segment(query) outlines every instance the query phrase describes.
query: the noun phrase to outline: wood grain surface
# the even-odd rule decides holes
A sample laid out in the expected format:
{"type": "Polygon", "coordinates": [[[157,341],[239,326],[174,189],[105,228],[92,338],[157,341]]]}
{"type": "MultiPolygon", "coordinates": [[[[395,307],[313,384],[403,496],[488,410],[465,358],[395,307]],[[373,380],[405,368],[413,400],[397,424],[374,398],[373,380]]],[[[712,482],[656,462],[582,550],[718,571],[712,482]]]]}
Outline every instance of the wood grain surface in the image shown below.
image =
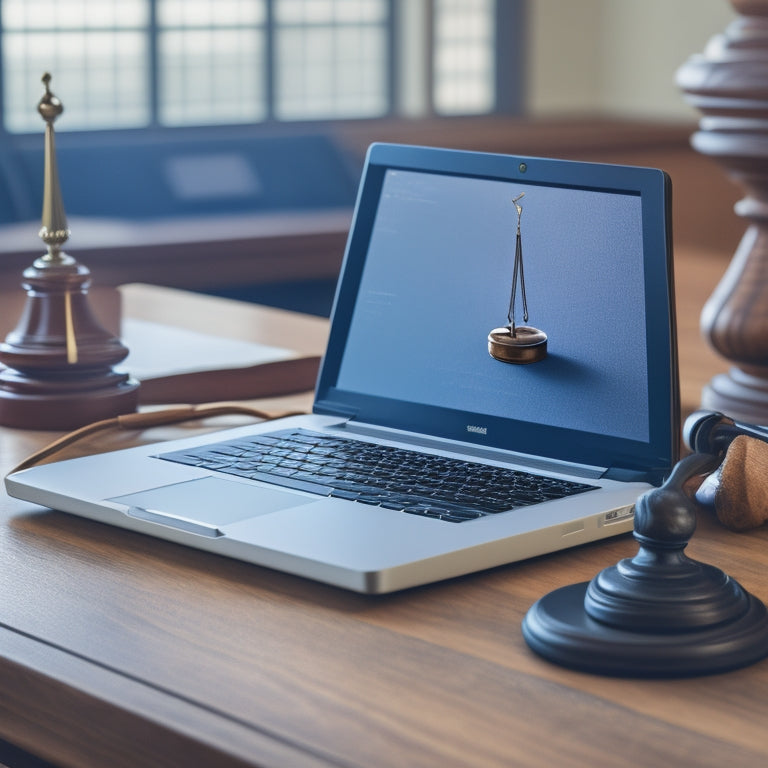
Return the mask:
{"type": "MultiPolygon", "coordinates": [[[[765,766],[768,762],[768,661],[725,674],[683,680],[631,680],[607,678],[565,670],[541,660],[527,648],[520,631],[521,620],[534,600],[556,587],[591,579],[599,570],[637,551],[633,538],[627,536],[388,596],[364,596],[3,498],[0,505],[0,737],[55,764],[90,766],[319,766],[765,766]]],[[[680,252],[677,267],[684,409],[695,409],[699,389],[720,365],[698,337],[696,313],[728,262],[719,254],[680,252]]],[[[687,554],[718,566],[763,600],[768,600],[768,528],[736,535],[703,514],[687,554]]],[[[52,435],[3,429],[0,440],[4,471],[52,435]]],[[[261,403],[276,408],[309,404],[307,395],[261,403]]],[[[254,341],[283,342],[254,332],[254,341]]],[[[185,304],[183,293],[168,298],[185,304]]]]}

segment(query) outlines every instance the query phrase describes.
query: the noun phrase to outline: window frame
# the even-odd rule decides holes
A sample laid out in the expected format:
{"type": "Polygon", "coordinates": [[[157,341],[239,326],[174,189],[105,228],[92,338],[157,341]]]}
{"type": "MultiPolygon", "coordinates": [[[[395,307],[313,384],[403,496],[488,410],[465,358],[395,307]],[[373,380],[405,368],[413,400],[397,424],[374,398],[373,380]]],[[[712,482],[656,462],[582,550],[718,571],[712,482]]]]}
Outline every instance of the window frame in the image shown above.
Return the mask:
{"type": "MultiPolygon", "coordinates": [[[[404,55],[398,53],[398,33],[402,5],[414,0],[386,0],[389,17],[387,24],[387,90],[388,110],[383,114],[374,116],[287,120],[275,118],[275,94],[274,19],[273,0],[266,0],[266,66],[265,88],[266,110],[265,119],[253,122],[189,125],[166,125],[159,121],[158,33],[156,0],[149,0],[148,45],[150,78],[148,82],[150,117],[146,126],[136,127],[62,130],[58,135],[76,135],[83,138],[109,135],[112,141],[119,142],[119,137],[187,135],[206,130],[213,137],[217,134],[225,135],[246,127],[267,134],[277,129],[304,132],[327,130],[337,124],[353,123],[362,124],[416,117],[451,119],[464,116],[460,114],[443,115],[435,110],[433,89],[434,69],[433,55],[434,0],[424,0],[427,23],[421,39],[425,84],[424,103],[419,115],[404,115],[399,102],[399,85],[403,78],[404,55]]],[[[494,11],[494,107],[486,113],[467,113],[467,116],[520,115],[524,113],[525,89],[525,33],[527,14],[527,0],[496,0],[494,11]]],[[[37,131],[22,132],[8,131],[4,117],[5,105],[4,80],[0,76],[0,135],[4,140],[25,143],[24,137],[37,136],[37,131]]],[[[3,61],[3,33],[0,20],[0,69],[3,61]]]]}

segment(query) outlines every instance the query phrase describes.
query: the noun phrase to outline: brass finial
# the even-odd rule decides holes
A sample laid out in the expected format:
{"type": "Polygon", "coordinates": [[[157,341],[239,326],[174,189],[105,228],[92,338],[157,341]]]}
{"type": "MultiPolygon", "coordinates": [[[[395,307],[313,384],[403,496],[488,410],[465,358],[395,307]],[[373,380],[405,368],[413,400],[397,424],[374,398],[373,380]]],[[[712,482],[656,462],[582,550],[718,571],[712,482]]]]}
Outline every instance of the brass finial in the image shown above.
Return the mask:
{"type": "Polygon", "coordinates": [[[50,90],[50,82],[52,78],[51,73],[45,72],[41,79],[45,87],[44,93],[38,105],[38,111],[47,123],[53,123],[58,116],[63,112],[63,106],[60,101],[50,90]]]}
{"type": "Polygon", "coordinates": [[[42,78],[45,89],[38,105],[38,110],[45,122],[45,162],[42,219],[39,235],[48,248],[48,252],[36,263],[41,268],[74,264],[73,259],[60,250],[70,235],[68,227],[59,184],[53,124],[55,120],[63,111],[63,105],[50,89],[51,75],[46,72],[42,78]]]}

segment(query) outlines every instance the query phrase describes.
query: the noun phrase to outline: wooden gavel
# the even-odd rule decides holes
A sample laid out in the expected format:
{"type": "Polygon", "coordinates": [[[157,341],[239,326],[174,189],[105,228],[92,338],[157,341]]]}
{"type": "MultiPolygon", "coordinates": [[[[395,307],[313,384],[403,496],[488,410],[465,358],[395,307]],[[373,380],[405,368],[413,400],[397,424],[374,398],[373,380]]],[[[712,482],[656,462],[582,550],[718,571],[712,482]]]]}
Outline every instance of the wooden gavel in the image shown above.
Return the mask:
{"type": "Polygon", "coordinates": [[[686,421],[684,436],[687,444],[693,451],[701,453],[724,453],[724,457],[719,467],[706,478],[696,492],[696,499],[706,507],[713,509],[719,521],[732,531],[745,531],[759,527],[768,522],[768,430],[760,427],[738,423],[718,413],[698,411],[686,421]]]}
{"type": "Polygon", "coordinates": [[[696,493],[697,500],[706,507],[713,509],[719,521],[727,528],[734,531],[745,531],[759,527],[768,522],[768,444],[756,438],[742,435],[735,438],[728,448],[725,458],[719,468],[704,480],[696,493]]]}

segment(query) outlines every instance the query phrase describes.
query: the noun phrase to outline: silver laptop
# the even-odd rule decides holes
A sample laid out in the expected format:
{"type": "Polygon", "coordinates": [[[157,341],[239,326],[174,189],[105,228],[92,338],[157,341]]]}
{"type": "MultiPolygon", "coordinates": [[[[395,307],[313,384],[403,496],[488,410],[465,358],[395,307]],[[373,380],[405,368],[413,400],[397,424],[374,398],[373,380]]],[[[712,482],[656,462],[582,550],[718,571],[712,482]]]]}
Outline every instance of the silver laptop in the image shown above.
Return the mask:
{"type": "Polygon", "coordinates": [[[27,469],[5,478],[9,495],[178,543],[362,592],[389,592],[549,553],[632,530],[635,498],[664,479],[677,459],[679,416],[673,306],[669,180],[660,170],[384,144],[375,144],[368,152],[335,299],[328,346],[318,379],[313,414],[27,469]]]}

